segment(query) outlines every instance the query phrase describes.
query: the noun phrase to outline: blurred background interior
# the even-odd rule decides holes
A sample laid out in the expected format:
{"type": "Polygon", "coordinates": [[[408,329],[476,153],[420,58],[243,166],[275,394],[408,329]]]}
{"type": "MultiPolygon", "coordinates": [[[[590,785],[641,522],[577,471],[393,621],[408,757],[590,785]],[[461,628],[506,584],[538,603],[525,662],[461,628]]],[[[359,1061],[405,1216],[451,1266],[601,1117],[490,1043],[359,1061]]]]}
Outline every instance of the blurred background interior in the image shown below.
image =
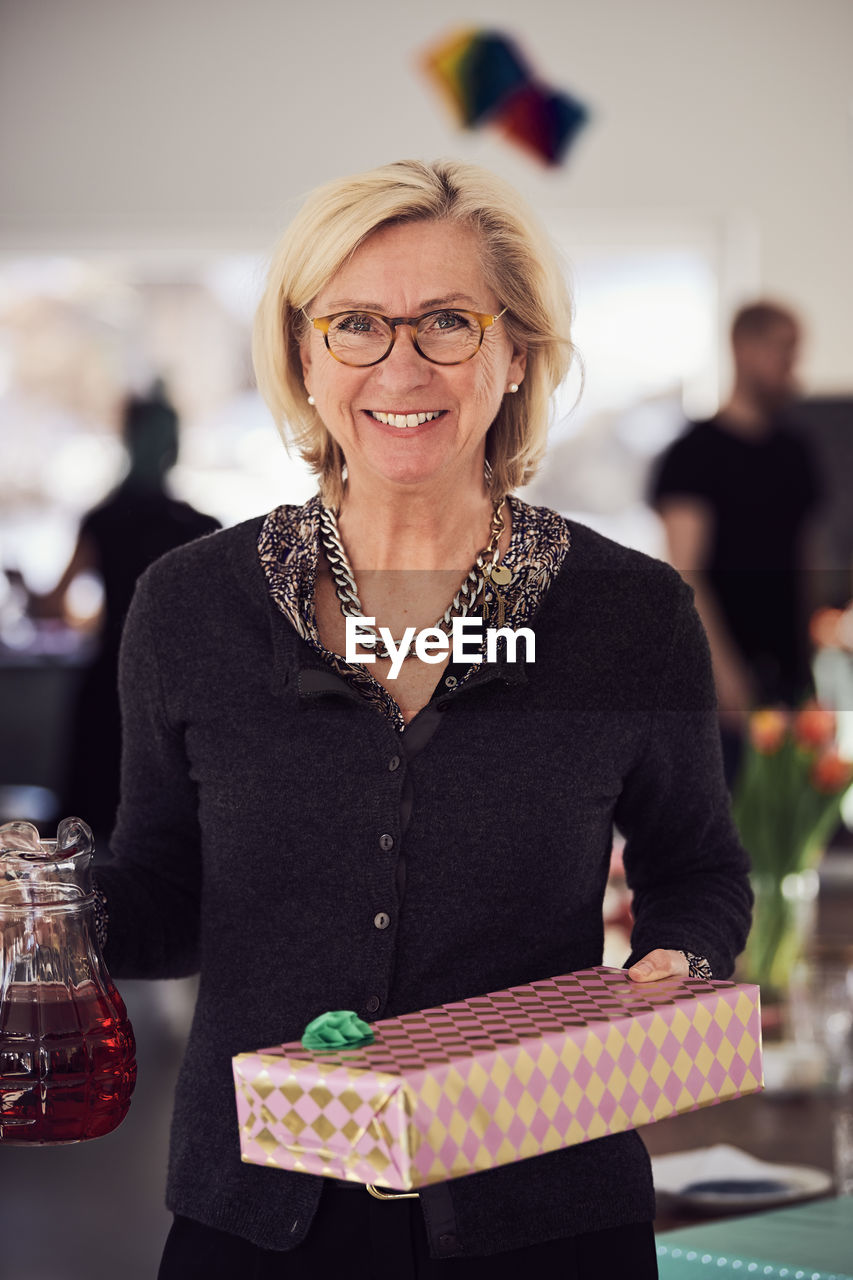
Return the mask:
{"type": "MultiPolygon", "coordinates": [[[[405,156],[455,155],[491,167],[523,191],[560,245],[575,292],[584,391],[577,368],[556,398],[549,459],[526,495],[655,556],[668,553],[662,522],[645,501],[653,462],[692,420],[713,416],[732,382],[729,321],[742,303],[769,296],[794,310],[805,330],[794,416],[815,450],[822,481],[812,607],[843,611],[850,600],[853,557],[853,218],[853,10],[847,0],[720,0],[704,7],[673,0],[527,0],[432,0],[432,4],[191,0],[133,5],[127,0],[4,0],[0,22],[0,819],[27,818],[50,827],[62,814],[77,699],[104,633],[105,577],[95,557],[73,559],[83,517],[128,478],[127,398],[151,395],[174,406],[180,423],[179,454],[156,475],[160,494],[225,526],[313,493],[315,485],[298,458],[287,455],[253,385],[248,340],[267,252],[306,191],[323,180],[405,156]],[[423,70],[423,53],[459,26],[500,30],[516,40],[542,79],[583,101],[590,118],[561,164],[545,166],[494,129],[460,129],[423,70]]],[[[77,1148],[0,1150],[0,1214],[5,1274],[39,1280],[153,1276],[169,1220],[162,1205],[169,1106],[192,1001],[192,983],[123,984],[139,1039],[140,1082],[129,1118],[115,1136],[77,1148]]],[[[727,1139],[757,1158],[839,1172],[839,1074],[802,1047],[825,1034],[813,999],[800,995],[800,1023],[785,1013],[779,1043],[800,1045],[777,1067],[774,1094],[653,1126],[647,1141],[657,1155],[727,1139]]],[[[820,865],[805,959],[829,955],[839,994],[832,1008],[837,1067],[850,1047],[853,882],[847,807],[820,865]]],[[[851,614],[812,634],[818,695],[836,712],[839,745],[851,755],[851,614]]],[[[626,903],[616,867],[608,901],[610,961],[622,963],[626,903]]],[[[853,1190],[853,1121],[845,1177],[853,1190]]]]}

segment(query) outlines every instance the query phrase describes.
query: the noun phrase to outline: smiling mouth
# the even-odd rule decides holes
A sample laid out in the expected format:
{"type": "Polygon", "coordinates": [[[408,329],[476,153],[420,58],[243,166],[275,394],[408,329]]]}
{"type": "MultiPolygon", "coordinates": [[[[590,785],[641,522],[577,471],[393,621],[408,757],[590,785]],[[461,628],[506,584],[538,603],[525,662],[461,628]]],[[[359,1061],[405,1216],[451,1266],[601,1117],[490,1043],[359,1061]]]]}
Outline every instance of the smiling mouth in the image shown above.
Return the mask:
{"type": "Polygon", "coordinates": [[[371,417],[383,424],[393,426],[401,430],[423,424],[441,417],[446,411],[434,411],[410,412],[405,414],[389,413],[378,411],[367,411],[371,417]]]}

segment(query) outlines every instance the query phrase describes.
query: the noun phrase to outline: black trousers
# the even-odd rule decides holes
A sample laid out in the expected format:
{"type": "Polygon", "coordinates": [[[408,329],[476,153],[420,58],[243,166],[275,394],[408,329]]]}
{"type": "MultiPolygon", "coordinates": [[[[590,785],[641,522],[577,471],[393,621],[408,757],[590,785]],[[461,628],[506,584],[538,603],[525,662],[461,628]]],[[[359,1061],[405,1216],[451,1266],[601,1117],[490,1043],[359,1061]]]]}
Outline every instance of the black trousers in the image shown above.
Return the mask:
{"type": "Polygon", "coordinates": [[[536,1280],[657,1280],[658,1272],[652,1223],[635,1224],[548,1242],[490,1256],[437,1260],[430,1257],[421,1209],[416,1199],[382,1202],[357,1189],[339,1188],[330,1183],[325,1189],[311,1229],[303,1244],[288,1252],[264,1250],[243,1239],[176,1215],[165,1248],[157,1280],[440,1280],[516,1280],[526,1276],[536,1280]]]}

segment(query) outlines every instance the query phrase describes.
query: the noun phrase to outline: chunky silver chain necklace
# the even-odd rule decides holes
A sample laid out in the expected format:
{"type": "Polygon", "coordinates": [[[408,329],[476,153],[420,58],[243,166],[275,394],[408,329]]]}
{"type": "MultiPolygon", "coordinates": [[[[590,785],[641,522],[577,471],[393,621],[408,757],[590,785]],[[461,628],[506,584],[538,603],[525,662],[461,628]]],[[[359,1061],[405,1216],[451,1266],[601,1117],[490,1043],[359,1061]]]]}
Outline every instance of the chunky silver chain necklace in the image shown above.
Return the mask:
{"type": "MultiPolygon", "coordinates": [[[[436,622],[435,627],[450,635],[454,617],[465,617],[475,605],[479,596],[483,594],[485,615],[485,592],[487,579],[497,585],[506,585],[512,578],[510,571],[499,565],[499,541],[504,529],[503,510],[506,498],[502,498],[494,507],[488,544],[477,556],[475,561],[443,616],[436,622]]],[[[332,574],[342,613],[345,617],[362,618],[364,614],[353,572],[339,534],[336,513],[323,505],[320,512],[320,531],[322,543],[332,574]]],[[[379,660],[393,657],[375,629],[362,623],[360,643],[365,647],[373,646],[379,660]]],[[[414,656],[414,649],[410,647],[405,657],[414,656]]]]}

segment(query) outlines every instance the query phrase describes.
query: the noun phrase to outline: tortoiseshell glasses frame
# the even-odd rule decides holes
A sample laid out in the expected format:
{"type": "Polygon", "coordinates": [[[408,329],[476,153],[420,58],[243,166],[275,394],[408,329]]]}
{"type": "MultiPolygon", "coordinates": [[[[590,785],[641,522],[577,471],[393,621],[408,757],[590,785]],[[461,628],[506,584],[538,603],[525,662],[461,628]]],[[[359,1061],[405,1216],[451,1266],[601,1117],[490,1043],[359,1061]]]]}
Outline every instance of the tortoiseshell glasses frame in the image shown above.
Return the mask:
{"type": "MultiPolygon", "coordinates": [[[[396,341],[398,328],[403,325],[409,328],[415,349],[421,357],[432,363],[449,366],[465,363],[474,357],[481,348],[486,329],[492,326],[509,309],[505,307],[498,313],[479,313],[460,308],[442,307],[427,312],[415,317],[389,317],[377,312],[366,310],[348,310],[317,318],[307,317],[314,327],[323,334],[326,347],[334,359],[340,363],[354,367],[369,367],[385,360],[390,354],[396,341]],[[424,336],[420,329],[424,322],[441,315],[464,317],[479,328],[479,335],[473,349],[458,359],[442,360],[428,354],[421,346],[424,336]],[[329,334],[333,322],[347,316],[375,320],[387,330],[387,346],[382,354],[368,360],[345,359],[332,345],[329,334]]],[[[444,331],[449,335],[454,331],[444,331]]]]}

